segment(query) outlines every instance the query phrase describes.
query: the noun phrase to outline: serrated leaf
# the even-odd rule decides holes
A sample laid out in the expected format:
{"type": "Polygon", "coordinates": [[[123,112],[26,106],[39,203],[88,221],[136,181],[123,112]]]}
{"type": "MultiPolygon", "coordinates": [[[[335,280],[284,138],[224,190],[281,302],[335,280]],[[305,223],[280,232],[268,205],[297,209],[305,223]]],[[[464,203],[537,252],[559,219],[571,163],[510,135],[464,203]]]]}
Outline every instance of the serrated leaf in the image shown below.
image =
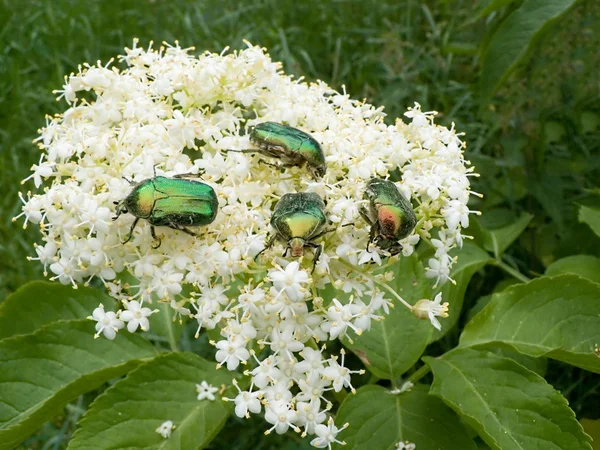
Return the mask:
{"type": "MultiPolygon", "coordinates": [[[[222,385],[232,386],[232,372],[216,369],[216,363],[207,361],[192,353],[182,352],[163,354],[140,366],[97,398],[80,422],[79,427],[68,447],[69,450],[83,449],[88,450],[137,448],[150,449],[200,449],[207,445],[222,427],[233,409],[233,404],[223,401],[217,392],[215,400],[197,400],[196,385],[204,381],[220,389],[222,385]],[[165,439],[154,431],[166,420],[171,420],[176,427],[169,438],[165,439]]],[[[223,396],[234,397],[234,393],[229,388],[223,396]]]]}
{"type": "Polygon", "coordinates": [[[486,230],[484,244],[485,249],[493,253],[496,258],[501,257],[504,252],[519,236],[527,227],[527,226],[533,217],[531,214],[525,213],[514,222],[502,228],[491,230],[486,230]]]}
{"type": "Polygon", "coordinates": [[[583,427],[585,432],[592,438],[593,446],[594,450],[600,449],[600,420],[593,420],[583,418],[585,419],[581,419],[581,423],[583,427]]]}
{"type": "Polygon", "coordinates": [[[593,207],[582,205],[579,210],[579,215],[578,217],[580,222],[585,223],[593,230],[596,235],[600,236],[600,209],[593,207]]]}
{"type": "Polygon", "coordinates": [[[468,284],[475,273],[491,261],[490,256],[480,248],[471,242],[465,242],[458,255],[458,261],[451,269],[450,276],[456,283],[447,282],[441,289],[443,302],[449,302],[448,317],[440,320],[442,327],[441,331],[435,330],[431,340],[438,340],[449,332],[457,322],[461,314],[464,297],[468,284]]]}
{"type": "Polygon", "coordinates": [[[576,419],[566,400],[541,377],[510,359],[501,357],[488,352],[466,349],[458,349],[450,352],[439,358],[423,358],[433,371],[434,379],[430,393],[440,398],[474,428],[493,450],[523,449],[591,450],[590,440],[576,419]]]}
{"type": "MultiPolygon", "coordinates": [[[[419,320],[404,306],[397,304],[384,319],[377,322],[373,321],[370,330],[365,332],[360,336],[352,335],[353,343],[347,341],[343,343],[354,352],[363,362],[368,370],[380,378],[387,379],[394,379],[399,377],[418,361],[429,341],[434,329],[428,321],[419,320]]],[[[403,299],[412,304],[423,298],[431,298],[431,290],[429,281],[425,278],[423,266],[416,256],[402,258],[392,267],[395,275],[394,281],[390,285],[403,299]]]]}
{"type": "Polygon", "coordinates": [[[141,337],[128,333],[120,333],[113,342],[103,338],[95,339],[93,323],[88,320],[79,320],[53,323],[32,334],[17,336],[0,341],[0,426],[0,449],[11,448],[34,431],[44,422],[50,419],[69,402],[83,393],[93,390],[112,378],[123,375],[138,365],[140,359],[153,357],[156,352],[150,343],[141,337]]]}
{"type": "Polygon", "coordinates": [[[466,325],[460,340],[460,346],[506,346],[526,355],[537,357],[543,356],[565,362],[596,373],[600,373],[600,359],[594,351],[600,340],[600,285],[575,275],[561,275],[556,277],[542,277],[525,284],[521,284],[495,295],[490,303],[466,325]]]}
{"type": "Polygon", "coordinates": [[[600,283],[600,258],[589,255],[573,255],[556,261],[546,269],[546,276],[553,276],[570,273],[575,274],[595,282],[600,283]]]}
{"type": "Polygon", "coordinates": [[[417,450],[475,450],[477,447],[454,413],[439,400],[429,395],[425,386],[419,385],[413,387],[410,391],[399,394],[393,394],[382,386],[363,386],[353,395],[349,395],[340,407],[336,419],[337,427],[349,422],[349,427],[337,437],[346,442],[345,446],[335,445],[334,449],[355,450],[395,449],[398,442],[407,441],[417,444],[417,450]]]}
{"type": "Polygon", "coordinates": [[[482,71],[480,81],[480,91],[484,98],[490,97],[499,86],[516,68],[518,64],[524,60],[533,42],[550,22],[558,18],[574,4],[575,0],[524,0],[523,4],[509,15],[494,34],[491,41],[482,58],[482,71]]]}
{"type": "Polygon", "coordinates": [[[74,289],[70,286],[44,281],[33,281],[26,284],[10,295],[0,304],[0,339],[19,334],[27,334],[33,332],[42,326],[60,320],[66,320],[83,319],[90,315],[95,308],[101,303],[108,305],[115,302],[107,294],[97,289],[85,287],[74,289]]]}

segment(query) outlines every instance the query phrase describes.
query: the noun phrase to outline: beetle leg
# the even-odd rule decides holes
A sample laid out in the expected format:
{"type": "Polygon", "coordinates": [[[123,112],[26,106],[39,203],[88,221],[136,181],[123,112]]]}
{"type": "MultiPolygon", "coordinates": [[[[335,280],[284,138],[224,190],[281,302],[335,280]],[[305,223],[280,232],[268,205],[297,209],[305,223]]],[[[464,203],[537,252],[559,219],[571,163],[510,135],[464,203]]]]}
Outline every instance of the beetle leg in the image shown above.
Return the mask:
{"type": "Polygon", "coordinates": [[[373,225],[373,222],[369,216],[367,211],[365,207],[364,209],[364,205],[359,208],[359,213],[368,224],[373,225]]]}
{"type": "Polygon", "coordinates": [[[256,153],[259,151],[256,149],[238,149],[240,150],[232,149],[225,149],[220,151],[226,152],[230,152],[247,153],[256,153]]]}
{"type": "Polygon", "coordinates": [[[369,248],[372,243],[376,240],[378,233],[377,234],[378,228],[376,225],[372,225],[370,231],[369,236],[369,240],[367,244],[366,251],[369,252],[370,252],[369,248]]]}
{"type": "Polygon", "coordinates": [[[128,242],[132,239],[133,231],[139,220],[139,219],[140,218],[136,217],[130,229],[128,236],[125,241],[122,242],[122,244],[126,244],[128,242]]]}
{"type": "Polygon", "coordinates": [[[334,227],[332,228],[327,229],[316,235],[311,237],[310,239],[313,240],[323,236],[324,235],[331,232],[335,231],[338,228],[334,227]]]}
{"type": "Polygon", "coordinates": [[[256,261],[261,254],[271,247],[274,243],[277,237],[277,234],[272,235],[267,242],[266,246],[254,257],[254,261],[256,261]]]}
{"type": "Polygon", "coordinates": [[[156,242],[156,240],[158,241],[158,245],[154,246],[151,247],[154,249],[156,249],[160,247],[161,243],[161,239],[156,236],[155,227],[153,226],[151,226],[151,234],[153,238],[156,242]]]}
{"type": "Polygon", "coordinates": [[[197,237],[198,235],[190,230],[184,226],[176,224],[170,224],[169,227],[173,229],[182,231],[189,235],[197,237]]]}
{"type": "Polygon", "coordinates": [[[196,177],[197,178],[201,178],[205,171],[203,170],[199,170],[198,173],[186,173],[173,175],[172,179],[173,178],[179,179],[184,178],[192,178],[196,177]]]}
{"type": "Polygon", "coordinates": [[[323,250],[323,244],[318,244],[310,242],[306,242],[304,247],[309,247],[315,249],[315,251],[312,270],[311,269],[311,273],[313,273],[315,269],[323,250]]]}
{"type": "Polygon", "coordinates": [[[259,163],[261,163],[275,168],[279,169],[282,167],[279,165],[268,162],[263,159],[259,159],[259,163]]]}

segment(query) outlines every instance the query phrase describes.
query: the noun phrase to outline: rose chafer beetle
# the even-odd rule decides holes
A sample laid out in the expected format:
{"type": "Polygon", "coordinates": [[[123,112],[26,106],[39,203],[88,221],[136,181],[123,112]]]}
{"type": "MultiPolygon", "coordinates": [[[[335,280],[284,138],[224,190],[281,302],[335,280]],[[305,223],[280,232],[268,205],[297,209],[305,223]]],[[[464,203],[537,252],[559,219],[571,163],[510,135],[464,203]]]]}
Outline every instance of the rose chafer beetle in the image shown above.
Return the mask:
{"type": "Polygon", "coordinates": [[[367,245],[367,251],[373,241],[380,248],[387,251],[392,255],[396,255],[402,250],[402,246],[398,241],[409,235],[416,226],[417,220],[410,201],[403,195],[393,181],[377,178],[372,178],[367,183],[364,198],[369,201],[368,208],[361,208],[360,212],[363,218],[371,225],[369,241],[367,245]]]}
{"type": "Polygon", "coordinates": [[[215,192],[212,187],[202,182],[181,178],[190,175],[186,174],[170,178],[158,176],[144,180],[134,186],[130,194],[121,201],[117,202],[115,221],[121,214],[130,213],[135,217],[128,236],[123,243],[127,243],[132,237],[134,229],[140,219],[145,219],[150,223],[152,237],[159,242],[155,248],[160,247],[160,242],[155,233],[155,226],[166,226],[194,236],[197,235],[186,227],[193,226],[207,225],[213,222],[218,210],[218,200],[215,192]]]}
{"type": "Polygon", "coordinates": [[[311,241],[332,230],[324,230],[326,222],[325,209],[325,204],[319,195],[315,193],[287,193],[282,196],[275,206],[270,222],[275,232],[267,243],[265,248],[254,258],[257,259],[260,254],[272,246],[277,239],[287,244],[283,256],[284,258],[290,250],[292,256],[297,257],[303,256],[305,247],[316,249],[313,266],[313,270],[317,263],[322,250],[322,246],[311,241]]]}
{"type": "Polygon", "coordinates": [[[274,122],[264,122],[255,126],[250,133],[250,142],[259,148],[257,149],[229,150],[228,151],[247,153],[257,153],[282,160],[283,167],[301,166],[306,165],[313,178],[316,179],[321,178],[326,173],[326,164],[324,154],[320,145],[311,135],[298,129],[282,124],[274,122]]]}

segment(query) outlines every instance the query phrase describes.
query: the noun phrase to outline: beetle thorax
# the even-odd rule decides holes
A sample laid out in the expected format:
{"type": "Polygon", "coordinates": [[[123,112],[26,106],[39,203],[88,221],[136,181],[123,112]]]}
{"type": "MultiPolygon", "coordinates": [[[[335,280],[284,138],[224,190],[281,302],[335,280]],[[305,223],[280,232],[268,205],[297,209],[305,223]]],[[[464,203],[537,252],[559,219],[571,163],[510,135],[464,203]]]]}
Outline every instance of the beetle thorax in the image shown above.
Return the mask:
{"type": "Polygon", "coordinates": [[[155,201],[155,194],[156,190],[151,182],[140,184],[125,200],[125,204],[129,212],[136,216],[145,218],[151,216],[155,201]]]}
{"type": "Polygon", "coordinates": [[[301,238],[297,237],[291,239],[288,244],[291,250],[291,255],[294,257],[298,257],[303,256],[303,251],[305,243],[305,240],[301,238]]]}

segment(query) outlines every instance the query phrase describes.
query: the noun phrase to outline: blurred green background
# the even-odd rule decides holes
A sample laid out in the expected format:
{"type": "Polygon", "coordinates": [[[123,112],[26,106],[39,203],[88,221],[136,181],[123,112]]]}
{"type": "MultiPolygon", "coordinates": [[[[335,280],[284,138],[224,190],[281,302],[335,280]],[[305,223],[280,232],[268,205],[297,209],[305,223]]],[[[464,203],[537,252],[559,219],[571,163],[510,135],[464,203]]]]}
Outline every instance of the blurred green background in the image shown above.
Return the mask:
{"type": "MultiPolygon", "coordinates": [[[[23,231],[21,223],[10,220],[21,211],[17,193],[34,187],[19,184],[40,156],[32,142],[47,115],[65,110],[65,103],[56,103],[52,90],[61,88],[63,78],[84,62],[106,61],[119,54],[137,37],[142,44],[180,41],[181,46],[220,52],[224,47],[241,48],[243,39],[268,48],[272,58],[283,62],[285,72],[311,80],[321,79],[339,89],[344,84],[350,96],[384,106],[391,122],[416,101],[426,110],[440,111],[439,122],[466,132],[467,156],[481,175],[472,186],[485,197],[472,203],[472,209],[482,210],[481,225],[498,229],[526,211],[535,218],[505,256],[510,264],[528,276],[539,274],[554,260],[571,254],[586,253],[600,255],[600,243],[587,225],[578,223],[577,205],[591,201],[591,192],[599,187],[600,159],[600,1],[580,1],[535,37],[517,68],[493,96],[486,96],[480,82],[486,47],[505,18],[522,5],[524,1],[410,0],[388,1],[344,0],[329,1],[309,0],[211,0],[199,1],[177,0],[0,0],[0,275],[0,299],[30,279],[42,278],[40,265],[26,260],[39,236],[34,226],[23,231]]],[[[576,413],[586,415],[585,405],[598,396],[599,382],[582,380],[579,369],[549,371],[550,381],[566,395],[576,413]]],[[[62,448],[86,402],[85,397],[27,443],[28,448],[62,448]]],[[[221,434],[215,448],[283,448],[276,437],[263,438],[259,422],[246,422],[247,441],[236,444],[241,422],[233,421],[221,434]]],[[[471,282],[466,301],[489,294],[497,283],[508,283],[499,269],[488,268],[471,282]]],[[[307,443],[289,444],[287,448],[303,448],[307,443]]]]}

